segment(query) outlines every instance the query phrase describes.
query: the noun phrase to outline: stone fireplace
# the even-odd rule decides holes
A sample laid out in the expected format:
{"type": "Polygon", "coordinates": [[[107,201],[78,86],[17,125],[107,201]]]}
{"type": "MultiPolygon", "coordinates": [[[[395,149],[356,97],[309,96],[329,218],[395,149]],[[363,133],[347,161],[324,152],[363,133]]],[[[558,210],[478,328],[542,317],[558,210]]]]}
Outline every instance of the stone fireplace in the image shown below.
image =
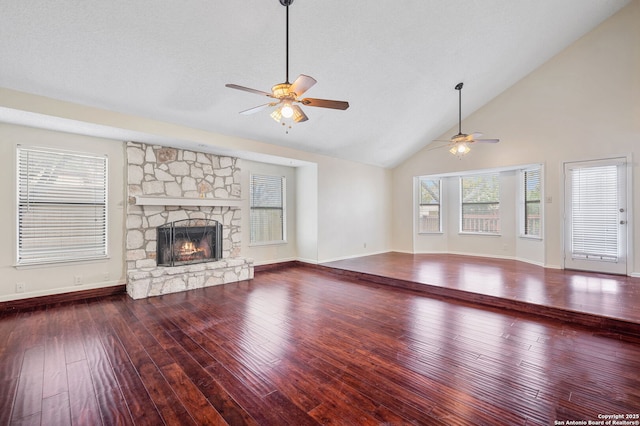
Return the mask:
{"type": "Polygon", "coordinates": [[[127,146],[128,181],[128,200],[126,208],[126,246],[127,292],[132,298],[136,299],[249,279],[253,278],[253,260],[240,257],[241,229],[241,197],[240,171],[237,158],[219,156],[166,147],[129,142],[127,146]],[[168,242],[174,244],[168,252],[165,247],[168,242]],[[176,248],[176,241],[181,245],[176,248]]]}

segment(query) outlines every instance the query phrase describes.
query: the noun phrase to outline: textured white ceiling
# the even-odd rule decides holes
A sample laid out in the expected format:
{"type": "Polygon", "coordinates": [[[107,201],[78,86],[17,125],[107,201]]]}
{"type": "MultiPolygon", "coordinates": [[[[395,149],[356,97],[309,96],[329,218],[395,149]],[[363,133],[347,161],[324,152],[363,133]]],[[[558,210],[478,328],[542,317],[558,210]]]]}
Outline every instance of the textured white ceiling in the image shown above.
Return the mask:
{"type": "Polygon", "coordinates": [[[382,1],[360,0],[296,0],[290,7],[290,81],[300,74],[310,75],[318,81],[304,96],[350,101],[350,109],[342,111],[303,107],[310,121],[295,125],[288,135],[265,111],[251,116],[239,115],[240,111],[265,103],[265,98],[224,87],[229,82],[266,91],[285,80],[285,8],[276,0],[126,0],[1,0],[0,5],[0,86],[63,100],[376,165],[391,167],[401,162],[457,123],[457,93],[453,86],[463,80],[463,118],[476,110],[627,4],[629,0],[430,0],[382,1]]]}

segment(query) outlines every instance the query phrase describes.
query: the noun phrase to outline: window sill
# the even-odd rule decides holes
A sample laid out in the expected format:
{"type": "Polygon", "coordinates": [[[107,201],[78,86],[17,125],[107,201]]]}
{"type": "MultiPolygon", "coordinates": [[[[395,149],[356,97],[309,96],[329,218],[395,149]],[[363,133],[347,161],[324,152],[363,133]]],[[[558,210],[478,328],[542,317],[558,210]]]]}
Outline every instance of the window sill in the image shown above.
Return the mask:
{"type": "Polygon", "coordinates": [[[541,241],[544,239],[540,236],[534,236],[521,234],[520,233],[519,238],[527,240],[541,241]]]}
{"type": "Polygon", "coordinates": [[[474,232],[460,232],[457,234],[465,236],[483,236],[496,237],[500,237],[503,235],[499,233],[494,233],[474,232]]]}
{"type": "Polygon", "coordinates": [[[289,243],[285,240],[281,240],[279,241],[258,242],[253,242],[248,244],[248,247],[257,247],[268,246],[281,245],[285,245],[289,243]]]}
{"type": "Polygon", "coordinates": [[[59,267],[70,265],[83,264],[93,264],[108,261],[112,258],[109,256],[105,256],[103,257],[99,257],[82,259],[72,260],[74,259],[65,260],[44,262],[32,263],[26,263],[24,264],[16,263],[12,266],[17,269],[33,269],[50,267],[54,266],[59,267]]]}

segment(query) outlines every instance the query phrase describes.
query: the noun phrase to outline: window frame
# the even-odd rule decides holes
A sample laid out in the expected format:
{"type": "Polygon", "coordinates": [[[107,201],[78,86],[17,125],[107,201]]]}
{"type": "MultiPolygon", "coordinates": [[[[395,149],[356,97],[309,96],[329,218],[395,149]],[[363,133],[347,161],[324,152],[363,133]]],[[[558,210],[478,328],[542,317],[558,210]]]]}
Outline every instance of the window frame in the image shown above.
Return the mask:
{"type": "Polygon", "coordinates": [[[442,206],[443,202],[442,197],[443,193],[442,188],[442,179],[438,177],[435,178],[431,177],[422,176],[417,178],[417,192],[418,190],[417,199],[417,232],[419,235],[442,234],[443,232],[443,217],[442,206]],[[421,206],[438,206],[438,230],[430,231],[432,230],[421,230],[421,206]],[[422,194],[422,181],[428,181],[437,182],[438,186],[438,203],[423,203],[422,194]]]}
{"type": "Polygon", "coordinates": [[[497,236],[501,235],[500,210],[500,181],[501,173],[498,171],[492,171],[492,172],[468,174],[459,176],[459,194],[460,198],[459,207],[459,234],[474,235],[480,235],[497,236]],[[464,225],[465,215],[464,210],[464,205],[497,205],[497,229],[493,231],[464,230],[464,225]],[[487,201],[465,202],[464,199],[464,179],[480,178],[481,177],[495,177],[497,188],[497,201],[487,201]]]}
{"type": "Polygon", "coordinates": [[[16,237],[15,266],[20,267],[102,260],[109,258],[109,164],[107,155],[66,150],[46,147],[17,145],[15,158],[16,162],[16,237]],[[37,237],[28,238],[30,229],[41,230],[46,234],[58,235],[58,243],[54,246],[45,242],[37,244],[37,237]],[[64,172],[67,180],[42,179],[32,175],[32,171],[44,173],[48,172],[59,178],[64,172]],[[37,222],[38,215],[44,218],[52,219],[49,224],[42,222],[40,226],[29,226],[29,221],[37,222]],[[80,167],[74,170],[69,164],[86,162],[89,158],[91,167],[80,167]],[[64,244],[59,244],[64,236],[64,231],[69,231],[69,240],[64,244]],[[40,164],[30,161],[29,154],[40,158],[40,164]],[[76,214],[71,226],[65,227],[71,214],[76,214]],[[85,224],[86,233],[81,230],[77,223],[85,224]],[[87,191],[87,184],[94,187],[94,191],[87,191]],[[75,184],[75,190],[73,180],[84,182],[80,185],[75,184]],[[86,228],[87,223],[94,223],[92,228],[86,228]],[[59,173],[53,173],[56,166],[60,168],[59,173]],[[93,205],[94,214],[87,215],[93,205]],[[96,242],[92,244],[87,241],[93,238],[96,242]]]}
{"type": "Polygon", "coordinates": [[[520,237],[528,239],[543,240],[544,222],[544,172],[542,164],[529,167],[520,170],[519,189],[520,195],[519,216],[519,222],[520,237]],[[539,207],[539,229],[537,234],[528,233],[527,223],[528,219],[527,211],[528,213],[527,205],[532,203],[537,203],[539,207]],[[527,174],[534,171],[538,172],[539,188],[539,196],[537,200],[529,200],[527,197],[527,174]]]}
{"type": "Polygon", "coordinates": [[[286,193],[287,195],[286,177],[279,175],[272,175],[260,173],[251,173],[249,177],[249,246],[259,246],[283,244],[287,244],[287,214],[286,193]],[[281,210],[281,222],[282,232],[281,239],[261,240],[254,240],[254,211],[259,210],[264,210],[267,209],[281,210]],[[281,203],[280,207],[266,206],[254,206],[255,197],[254,196],[254,179],[259,177],[275,181],[277,178],[280,182],[280,199],[281,203]]]}

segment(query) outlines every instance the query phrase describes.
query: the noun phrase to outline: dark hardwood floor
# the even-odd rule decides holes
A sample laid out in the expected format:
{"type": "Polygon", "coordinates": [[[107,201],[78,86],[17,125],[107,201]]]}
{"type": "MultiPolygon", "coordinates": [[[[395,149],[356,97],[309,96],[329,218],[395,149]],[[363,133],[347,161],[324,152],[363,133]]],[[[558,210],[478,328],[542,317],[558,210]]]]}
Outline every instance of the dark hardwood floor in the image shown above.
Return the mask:
{"type": "Polygon", "coordinates": [[[566,270],[549,269],[519,261],[447,254],[411,254],[392,252],[326,263],[318,267],[338,274],[420,291],[431,296],[457,299],[479,305],[522,311],[583,325],[621,332],[640,337],[640,278],[566,270]]]}
{"type": "MultiPolygon", "coordinates": [[[[311,268],[297,266],[257,273],[254,280],[135,301],[124,294],[20,310],[0,316],[0,424],[21,425],[107,425],[126,424],[149,425],[227,424],[234,425],[546,425],[568,420],[598,421],[600,415],[637,415],[640,411],[640,339],[514,311],[430,298],[416,291],[328,273],[311,268]]],[[[518,279],[528,280],[525,271],[518,279]]]]}

